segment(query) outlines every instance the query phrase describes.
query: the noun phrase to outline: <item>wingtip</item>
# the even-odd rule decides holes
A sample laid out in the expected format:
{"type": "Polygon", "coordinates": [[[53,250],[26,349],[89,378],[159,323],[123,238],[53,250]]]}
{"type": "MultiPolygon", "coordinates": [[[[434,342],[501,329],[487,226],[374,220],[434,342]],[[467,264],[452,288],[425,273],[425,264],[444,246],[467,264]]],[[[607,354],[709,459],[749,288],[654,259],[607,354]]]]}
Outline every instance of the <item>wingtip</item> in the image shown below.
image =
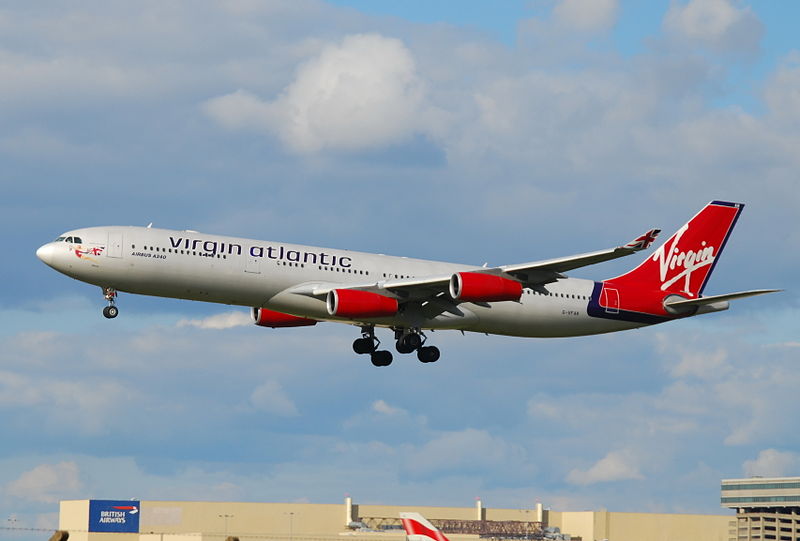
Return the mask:
{"type": "Polygon", "coordinates": [[[646,249],[650,247],[656,239],[662,230],[655,228],[649,230],[621,247],[622,248],[633,251],[638,251],[646,249]]]}

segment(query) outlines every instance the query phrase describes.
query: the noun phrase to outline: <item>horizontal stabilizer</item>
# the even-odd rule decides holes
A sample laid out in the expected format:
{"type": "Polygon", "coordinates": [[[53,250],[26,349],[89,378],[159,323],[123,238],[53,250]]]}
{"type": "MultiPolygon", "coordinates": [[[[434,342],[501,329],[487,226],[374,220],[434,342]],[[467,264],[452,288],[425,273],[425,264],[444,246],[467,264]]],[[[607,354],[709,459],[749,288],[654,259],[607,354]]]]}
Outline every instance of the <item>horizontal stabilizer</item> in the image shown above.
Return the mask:
{"type": "Polygon", "coordinates": [[[726,301],[760,295],[769,293],[783,291],[778,289],[763,289],[761,290],[754,290],[718,295],[701,297],[696,299],[677,300],[669,300],[664,303],[665,307],[676,308],[697,307],[716,303],[726,301]]]}

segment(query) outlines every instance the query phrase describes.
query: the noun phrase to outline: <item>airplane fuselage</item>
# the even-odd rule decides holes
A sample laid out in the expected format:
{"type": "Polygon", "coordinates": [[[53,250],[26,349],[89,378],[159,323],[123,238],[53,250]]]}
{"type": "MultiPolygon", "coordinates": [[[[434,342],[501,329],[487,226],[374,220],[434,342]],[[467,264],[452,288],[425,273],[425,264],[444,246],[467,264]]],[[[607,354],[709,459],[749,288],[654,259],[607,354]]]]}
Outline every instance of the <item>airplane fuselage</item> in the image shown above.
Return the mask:
{"type": "Polygon", "coordinates": [[[401,328],[450,329],[525,337],[560,337],[586,335],[629,329],[664,320],[668,318],[633,320],[616,318],[617,309],[600,306],[600,282],[566,277],[538,288],[525,288],[519,301],[466,303],[444,309],[435,307],[437,302],[448,303],[446,299],[407,304],[396,315],[355,321],[330,315],[324,298],[302,292],[312,290],[315,284],[339,284],[343,287],[373,286],[379,288],[388,281],[473,271],[481,267],[433,261],[182,231],[126,226],[75,229],[59,237],[74,240],[49,243],[36,252],[48,265],[77,280],[122,292],[269,309],[310,319],[401,328]]]}

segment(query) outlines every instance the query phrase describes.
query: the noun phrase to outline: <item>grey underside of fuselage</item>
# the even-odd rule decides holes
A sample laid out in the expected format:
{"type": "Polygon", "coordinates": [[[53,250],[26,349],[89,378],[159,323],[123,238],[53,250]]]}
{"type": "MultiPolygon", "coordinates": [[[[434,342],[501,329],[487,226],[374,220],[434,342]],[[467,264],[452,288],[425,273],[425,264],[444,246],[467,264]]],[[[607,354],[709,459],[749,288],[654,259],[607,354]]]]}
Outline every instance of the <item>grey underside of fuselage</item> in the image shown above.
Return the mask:
{"type": "Polygon", "coordinates": [[[562,337],[603,333],[639,327],[641,324],[590,317],[587,312],[587,304],[594,287],[594,281],[568,278],[547,285],[537,293],[527,288],[519,302],[510,301],[480,304],[467,303],[457,304],[444,297],[423,302],[402,303],[398,316],[357,322],[331,317],[326,310],[325,297],[294,293],[290,289],[302,284],[315,283],[351,285],[368,285],[399,277],[415,277],[438,276],[476,269],[471,266],[365,253],[179,231],[130,227],[78,229],[88,245],[109,245],[108,235],[113,234],[122,239],[122,250],[112,256],[107,248],[102,255],[86,260],[76,259],[60,271],[82,281],[131,293],[251,307],[264,307],[308,318],[391,327],[416,327],[424,329],[450,329],[525,337],[562,337]],[[197,240],[226,247],[220,254],[204,250],[197,240]],[[320,264],[347,260],[349,266],[320,264]]]}

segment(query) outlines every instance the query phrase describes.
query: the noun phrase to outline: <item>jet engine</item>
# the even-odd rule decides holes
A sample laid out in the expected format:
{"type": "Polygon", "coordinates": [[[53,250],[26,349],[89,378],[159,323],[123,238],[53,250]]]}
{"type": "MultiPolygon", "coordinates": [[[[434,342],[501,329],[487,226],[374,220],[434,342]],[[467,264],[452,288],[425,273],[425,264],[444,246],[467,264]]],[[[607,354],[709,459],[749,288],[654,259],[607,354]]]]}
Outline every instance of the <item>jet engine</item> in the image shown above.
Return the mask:
{"type": "Polygon", "coordinates": [[[308,326],[316,325],[317,320],[305,318],[284,313],[263,308],[254,308],[252,310],[253,317],[257,326],[276,328],[308,326]]]}
{"type": "Polygon", "coordinates": [[[522,294],[522,283],[498,276],[488,274],[468,272],[454,274],[450,279],[449,290],[451,297],[455,300],[465,302],[483,302],[518,301],[522,294]]]}
{"type": "Polygon", "coordinates": [[[327,298],[327,310],[330,315],[339,317],[355,319],[394,316],[398,311],[399,305],[396,299],[367,291],[344,289],[336,289],[329,292],[327,298]]]}

